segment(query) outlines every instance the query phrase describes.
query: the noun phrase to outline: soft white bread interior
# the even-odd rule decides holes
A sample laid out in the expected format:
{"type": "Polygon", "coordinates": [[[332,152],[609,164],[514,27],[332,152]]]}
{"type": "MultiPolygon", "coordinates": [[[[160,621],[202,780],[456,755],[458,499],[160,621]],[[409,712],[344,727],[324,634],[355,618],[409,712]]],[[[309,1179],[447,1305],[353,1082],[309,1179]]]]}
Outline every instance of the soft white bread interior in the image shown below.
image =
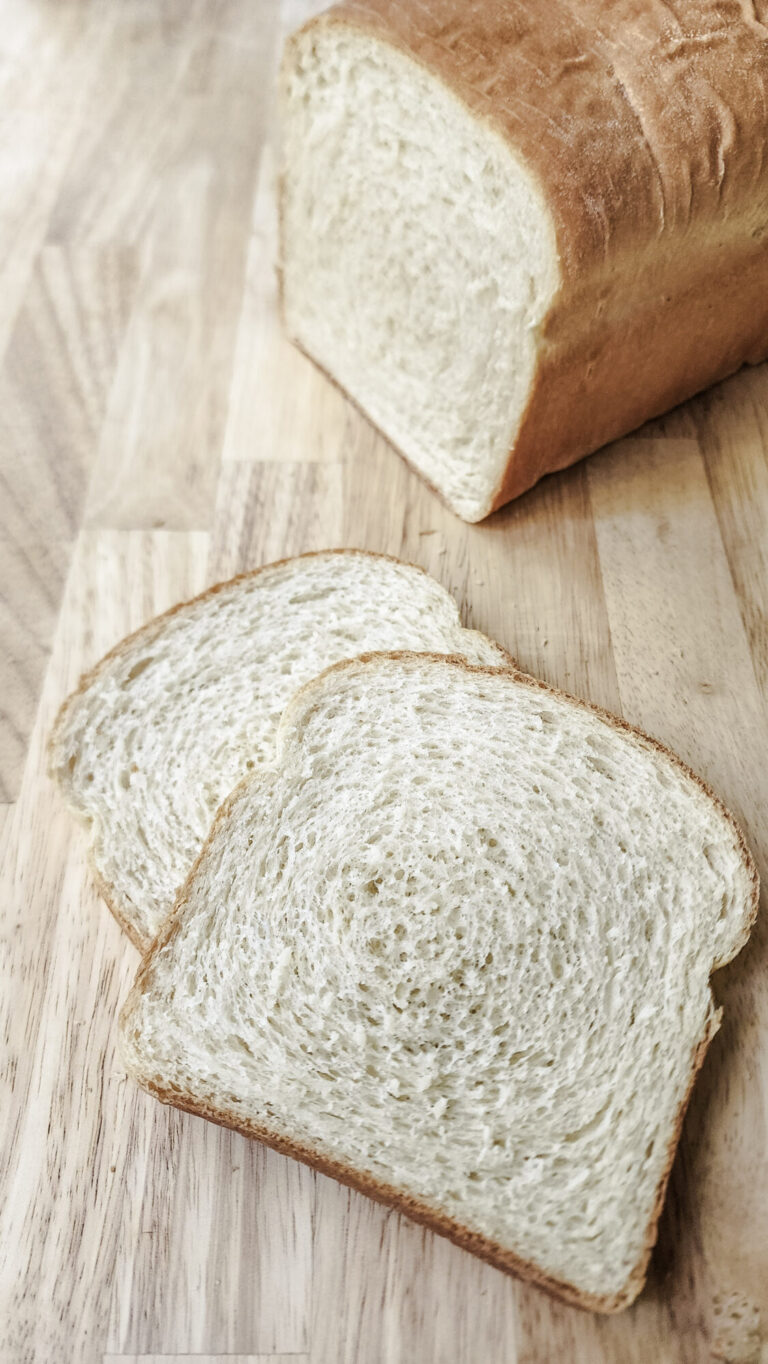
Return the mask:
{"type": "Polygon", "coordinates": [[[246,773],[271,762],[278,720],[292,692],[330,664],[370,649],[421,649],[460,654],[474,662],[511,663],[504,650],[481,634],[462,629],[455,601],[421,569],[362,551],[327,552],[291,559],[218,586],[151,622],[116,648],[83,681],[61,709],[50,742],[49,769],[70,807],[91,829],[91,861],[104,896],[121,924],[142,949],[151,943],[201,847],[218,805],[246,773]]]}
{"type": "Polygon", "coordinates": [[[284,79],[282,222],[283,298],[288,333],[331,374],[463,518],[474,522],[489,513],[531,389],[537,355],[537,332],[560,279],[554,226],[533,177],[504,141],[476,118],[444,84],[393,47],[344,25],[319,25],[295,38],[284,79]]]}
{"type": "Polygon", "coordinates": [[[120,1031],[128,1070],[157,1097],[251,1133],[403,1209],[503,1268],[534,1278],[570,1301],[605,1312],[625,1306],[640,1291],[687,1095],[718,1018],[708,977],[742,947],[756,909],[757,875],[737,827],[719,802],[675,757],[624,725],[513,671],[478,669],[435,656],[395,655],[356,660],[330,670],[293,697],[279,726],[276,770],[244,781],[221,809],[209,840],[127,1002],[120,1031]]]}

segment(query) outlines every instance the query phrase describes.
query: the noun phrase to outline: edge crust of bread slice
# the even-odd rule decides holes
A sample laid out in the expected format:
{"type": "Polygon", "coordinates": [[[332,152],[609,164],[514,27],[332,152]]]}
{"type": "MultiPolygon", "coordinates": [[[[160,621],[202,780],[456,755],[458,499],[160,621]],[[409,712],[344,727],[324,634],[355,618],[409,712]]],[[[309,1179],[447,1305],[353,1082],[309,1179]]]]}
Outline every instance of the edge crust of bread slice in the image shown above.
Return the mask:
{"type": "Polygon", "coordinates": [[[534,1282],[568,1302],[605,1313],[623,1309],[641,1290],[687,1101],[719,1018],[708,977],[743,947],[757,908],[758,876],[737,824],[708,787],[668,751],[627,724],[522,674],[433,656],[396,654],[357,659],[331,668],[294,696],[279,725],[276,770],[245,780],[229,797],[163,931],[141,968],[121,1017],[121,1045],[128,1071],[158,1099],[249,1134],[402,1211],[495,1265],[534,1282]]]}

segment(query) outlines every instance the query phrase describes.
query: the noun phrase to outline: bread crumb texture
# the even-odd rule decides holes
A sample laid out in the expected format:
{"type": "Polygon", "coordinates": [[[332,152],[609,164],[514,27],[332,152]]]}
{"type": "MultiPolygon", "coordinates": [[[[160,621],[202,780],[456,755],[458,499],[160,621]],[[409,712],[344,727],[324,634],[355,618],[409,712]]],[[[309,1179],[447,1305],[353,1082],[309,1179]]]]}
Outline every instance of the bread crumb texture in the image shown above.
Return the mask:
{"type": "Polygon", "coordinates": [[[644,1260],[698,1047],[717,1027],[709,978],[744,942],[754,909],[755,873],[732,819],[691,774],[659,747],[582,705],[511,672],[494,673],[435,658],[404,656],[357,661],[328,671],[293,699],[280,725],[277,770],[243,783],[227,803],[166,931],[145,965],[123,1016],[122,1043],[129,1071],[167,1097],[300,1145],[427,1206],[583,1295],[620,1296],[644,1260]]]}
{"type": "Polygon", "coordinates": [[[50,771],[74,812],[91,826],[93,866],[118,915],[144,948],[152,941],[201,848],[217,808],[242,777],[271,763],[279,717],[295,690],[331,664],[368,650],[421,649],[460,654],[475,663],[508,664],[508,654],[481,633],[462,629],[455,601],[423,570],[363,551],[326,551],[272,565],[219,586],[157,619],[119,646],[85,680],[61,710],[50,745],[50,771]]]}
{"type": "Polygon", "coordinates": [[[311,25],[293,38],[286,57],[283,96],[282,244],[286,324],[292,337],[330,373],[463,518],[476,521],[489,512],[528,398],[537,357],[537,330],[560,283],[555,230],[536,181],[503,138],[473,116],[444,83],[395,48],[342,24],[311,25]]]}

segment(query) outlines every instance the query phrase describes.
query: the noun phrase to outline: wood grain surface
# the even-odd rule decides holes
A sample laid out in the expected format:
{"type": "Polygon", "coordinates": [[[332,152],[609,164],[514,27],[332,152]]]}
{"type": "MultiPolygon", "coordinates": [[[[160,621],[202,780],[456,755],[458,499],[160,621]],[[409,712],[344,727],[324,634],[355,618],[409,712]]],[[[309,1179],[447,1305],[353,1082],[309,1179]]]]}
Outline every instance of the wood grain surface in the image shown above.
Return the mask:
{"type": "Polygon", "coordinates": [[[768,875],[768,372],[753,368],[539,488],[480,527],[460,524],[280,332],[274,276],[274,70],[283,34],[320,5],[300,0],[0,0],[0,848],[2,852],[2,1075],[0,1095],[0,1364],[192,1364],[549,1364],[693,1364],[714,1358],[745,1364],[768,1360],[768,932],[763,912],[748,949],[713,982],[726,1014],[691,1102],[646,1293],[621,1317],[600,1320],[554,1303],[381,1207],[249,1141],[157,1105],[126,1082],[115,1057],[115,1018],[138,961],[90,883],[82,843],[44,776],[44,743],[57,706],[83,670],[129,629],[212,581],[281,556],[330,545],[369,546],[422,564],[459,598],[466,622],[494,634],[532,673],[620,712],[673,747],[711,782],[743,822],[765,881],[768,875]]]}

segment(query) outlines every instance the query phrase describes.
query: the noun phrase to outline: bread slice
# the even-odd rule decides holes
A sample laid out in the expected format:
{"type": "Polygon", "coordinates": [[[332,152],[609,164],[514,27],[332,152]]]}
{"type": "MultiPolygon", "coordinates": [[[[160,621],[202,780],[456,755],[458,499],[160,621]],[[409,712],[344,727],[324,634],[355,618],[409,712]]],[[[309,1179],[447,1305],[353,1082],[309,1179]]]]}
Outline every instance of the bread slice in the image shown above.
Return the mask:
{"type": "Polygon", "coordinates": [[[293,691],[332,663],[367,650],[401,648],[456,652],[474,662],[512,664],[505,650],[478,632],[462,629],[455,601],[422,570],[387,557],[354,550],[322,552],[280,562],[219,585],[154,620],[117,646],[82,682],[61,709],[49,745],[49,770],[73,811],[91,830],[91,864],[105,899],[127,933],[143,951],[150,945],[200,850],[218,805],[245,774],[271,762],[278,719],[293,691]]]}
{"type": "Polygon", "coordinates": [[[347,0],[314,19],[287,43],[282,78],[281,252],[285,322],[291,338],[335,380],[461,517],[475,522],[536,482],[768,352],[768,44],[749,6],[732,6],[713,23],[712,8],[698,0],[636,8],[592,0],[347,0]]]}
{"type": "Polygon", "coordinates": [[[719,1020],[708,977],[743,946],[756,910],[757,874],[735,822],[709,790],[666,750],[621,722],[513,671],[474,668],[453,659],[403,654],[359,659],[331,669],[294,696],[279,725],[277,770],[243,782],[223,805],[206,846],[125,1005],[120,1038],[128,1071],[157,1098],[248,1133],[402,1210],[501,1268],[531,1278],[567,1301],[605,1312],[625,1307],[641,1288],[689,1088],[719,1020]]]}

